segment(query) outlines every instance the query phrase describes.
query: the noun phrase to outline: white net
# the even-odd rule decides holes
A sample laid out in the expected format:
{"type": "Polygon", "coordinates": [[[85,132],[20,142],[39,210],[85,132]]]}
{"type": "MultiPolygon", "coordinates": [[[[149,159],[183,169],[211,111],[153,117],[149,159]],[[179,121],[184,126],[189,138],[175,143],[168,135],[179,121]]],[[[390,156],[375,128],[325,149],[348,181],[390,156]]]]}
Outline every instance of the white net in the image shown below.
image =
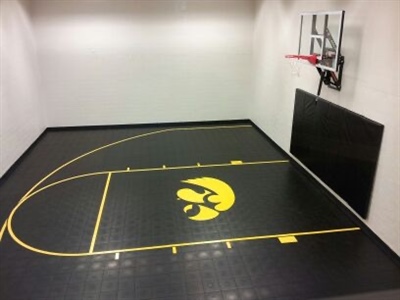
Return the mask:
{"type": "Polygon", "coordinates": [[[290,58],[288,59],[291,70],[291,74],[294,76],[300,77],[301,69],[301,63],[300,63],[298,58],[290,58]]]}

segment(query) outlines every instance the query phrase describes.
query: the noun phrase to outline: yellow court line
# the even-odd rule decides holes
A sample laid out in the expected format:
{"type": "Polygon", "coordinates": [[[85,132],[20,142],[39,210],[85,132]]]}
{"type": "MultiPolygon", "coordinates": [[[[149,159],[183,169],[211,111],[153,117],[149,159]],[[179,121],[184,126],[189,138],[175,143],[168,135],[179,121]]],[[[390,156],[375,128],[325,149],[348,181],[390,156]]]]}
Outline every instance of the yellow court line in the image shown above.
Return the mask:
{"type": "Polygon", "coordinates": [[[361,228],[357,227],[344,228],[327,230],[315,231],[301,232],[281,234],[267,235],[256,236],[235,238],[216,240],[194,242],[180,243],[164,245],[153,246],[133,248],[121,249],[104,251],[83,253],[70,253],[52,252],[40,249],[38,249],[26,244],[17,238],[9,224],[8,229],[10,234],[15,241],[21,246],[34,252],[52,256],[73,257],[96,255],[111,254],[126,252],[132,252],[172,248],[185,247],[191,246],[211,244],[218,243],[227,243],[248,241],[257,240],[261,240],[279,238],[290,236],[307,236],[337,233],[357,231],[361,231],[361,228]]]}
{"type": "Polygon", "coordinates": [[[0,231],[0,242],[1,242],[5,231],[7,227],[7,220],[6,220],[2,227],[0,231]]]}
{"type": "MultiPolygon", "coordinates": [[[[191,165],[187,166],[167,167],[166,169],[162,168],[153,168],[135,169],[125,170],[103,171],[84,174],[77,175],[54,182],[43,187],[33,192],[24,198],[22,198],[14,208],[6,222],[8,225],[3,226],[2,230],[8,227],[8,230],[13,239],[18,243],[26,245],[17,238],[13,231],[11,223],[14,215],[21,205],[32,197],[41,192],[47,189],[66,182],[83,178],[93,176],[110,175],[114,174],[129,173],[142,172],[163,171],[172,170],[195,169],[203,168],[226,167],[240,167],[248,165],[276,164],[284,163],[288,163],[290,160],[276,160],[272,161],[264,161],[248,162],[244,162],[238,165],[233,165],[230,163],[219,164],[197,165],[195,166],[191,165]]],[[[25,245],[26,248],[31,246],[25,245]]]]}
{"type": "Polygon", "coordinates": [[[289,163],[289,160],[275,160],[271,161],[263,161],[247,162],[243,162],[240,164],[223,163],[219,164],[195,165],[197,166],[192,165],[182,166],[169,167],[155,168],[131,169],[132,170],[121,170],[109,171],[115,174],[128,173],[151,172],[158,171],[175,170],[194,169],[205,168],[228,167],[237,167],[249,165],[275,164],[289,163]]]}
{"type": "Polygon", "coordinates": [[[289,160],[275,160],[273,161],[267,161],[245,162],[241,163],[243,164],[234,165],[230,163],[218,164],[213,164],[193,166],[194,165],[160,168],[162,167],[156,168],[130,169],[128,170],[114,170],[102,171],[90,173],[82,174],[63,179],[52,183],[41,188],[33,192],[26,197],[21,199],[19,203],[20,204],[26,201],[30,198],[39,193],[47,189],[60,184],[70,181],[92,176],[97,176],[106,175],[110,173],[112,174],[135,173],[146,172],[182,170],[187,169],[211,168],[220,167],[239,167],[249,165],[277,164],[289,163],[289,160]]]}
{"type": "Polygon", "coordinates": [[[236,125],[232,126],[214,126],[204,127],[182,128],[173,128],[160,130],[146,133],[124,139],[108,144],[102,146],[85,153],[65,163],[54,170],[44,177],[31,188],[21,199],[22,200],[27,197],[41,184],[62,169],[80,159],[99,151],[109,147],[117,145],[132,140],[150,136],[169,132],[182,131],[210,130],[223,129],[251,128],[253,125],[236,125]]]}
{"type": "Polygon", "coordinates": [[[211,244],[215,243],[238,242],[269,239],[291,236],[303,236],[320,235],[325,234],[346,232],[362,230],[358,227],[352,227],[350,228],[346,228],[326,230],[305,232],[290,233],[284,234],[267,235],[246,237],[225,239],[217,240],[206,241],[194,242],[181,243],[165,245],[154,246],[134,248],[114,250],[95,252],[92,254],[108,254],[118,252],[129,252],[151,250],[162,249],[174,247],[183,247],[199,245],[211,244]]]}
{"type": "Polygon", "coordinates": [[[66,182],[83,178],[88,177],[95,176],[106,175],[109,173],[114,173],[111,171],[99,171],[101,172],[97,172],[82,174],[74,176],[60,180],[47,185],[33,192],[26,197],[21,199],[18,203],[19,204],[23,203],[24,202],[35,195],[47,189],[52,187],[66,182]]]}
{"type": "Polygon", "coordinates": [[[98,232],[101,220],[105,202],[106,201],[109,185],[112,174],[113,173],[109,173],[107,179],[105,186],[103,195],[102,200],[99,211],[98,216],[95,227],[92,239],[90,248],[89,253],[93,253],[94,248],[97,237],[98,232]]]}

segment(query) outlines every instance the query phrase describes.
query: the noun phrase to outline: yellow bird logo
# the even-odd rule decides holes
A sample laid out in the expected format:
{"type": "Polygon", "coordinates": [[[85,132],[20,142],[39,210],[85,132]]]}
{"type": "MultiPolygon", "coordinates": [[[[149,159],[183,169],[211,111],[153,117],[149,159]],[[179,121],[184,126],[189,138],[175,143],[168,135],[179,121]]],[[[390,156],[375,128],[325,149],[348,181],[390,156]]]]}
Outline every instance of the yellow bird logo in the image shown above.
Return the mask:
{"type": "Polygon", "coordinates": [[[189,188],[185,188],[181,189],[177,192],[178,200],[182,200],[191,203],[184,207],[183,211],[187,214],[189,219],[195,221],[207,221],[216,218],[222,212],[229,210],[233,205],[235,201],[235,195],[230,186],[221,180],[209,177],[191,179],[181,181],[204,189],[202,193],[197,192],[189,188]]]}

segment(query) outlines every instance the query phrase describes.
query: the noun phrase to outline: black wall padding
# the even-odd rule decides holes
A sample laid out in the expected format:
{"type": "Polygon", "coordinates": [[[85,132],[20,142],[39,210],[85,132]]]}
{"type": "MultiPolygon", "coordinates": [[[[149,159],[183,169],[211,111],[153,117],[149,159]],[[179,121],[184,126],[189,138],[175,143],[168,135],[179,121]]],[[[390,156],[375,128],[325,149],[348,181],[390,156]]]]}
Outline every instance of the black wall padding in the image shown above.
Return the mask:
{"type": "Polygon", "coordinates": [[[376,168],[382,139],[384,126],[380,124],[302,90],[297,89],[296,93],[290,152],[296,157],[339,195],[358,213],[363,217],[367,217],[376,168]]]}

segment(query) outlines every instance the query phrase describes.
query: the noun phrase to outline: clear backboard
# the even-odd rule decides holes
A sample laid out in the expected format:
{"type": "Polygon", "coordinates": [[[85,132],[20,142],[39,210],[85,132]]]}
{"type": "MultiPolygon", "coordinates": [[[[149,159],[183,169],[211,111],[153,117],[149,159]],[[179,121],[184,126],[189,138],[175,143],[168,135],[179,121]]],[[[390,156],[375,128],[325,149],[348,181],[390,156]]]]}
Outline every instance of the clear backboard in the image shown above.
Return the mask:
{"type": "Polygon", "coordinates": [[[299,42],[298,55],[314,56],[317,60],[316,67],[322,70],[337,72],[341,57],[341,44],[345,11],[323,11],[319,12],[313,12],[301,13],[300,33],[299,42]]]}

